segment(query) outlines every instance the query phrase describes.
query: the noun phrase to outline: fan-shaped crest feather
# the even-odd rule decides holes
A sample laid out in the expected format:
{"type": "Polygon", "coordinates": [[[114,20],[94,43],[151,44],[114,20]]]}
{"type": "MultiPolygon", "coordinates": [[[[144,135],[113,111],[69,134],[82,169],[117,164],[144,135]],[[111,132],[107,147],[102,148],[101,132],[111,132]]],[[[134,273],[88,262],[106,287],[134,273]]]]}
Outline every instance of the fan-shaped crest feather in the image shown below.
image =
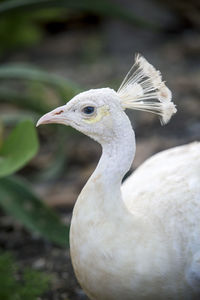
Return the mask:
{"type": "Polygon", "coordinates": [[[166,124],[170,119],[173,114],[177,111],[175,106],[173,102],[171,102],[172,98],[171,92],[162,80],[161,73],[157,70],[143,57],[139,55],[136,55],[135,62],[123,81],[117,92],[121,100],[121,103],[124,108],[128,108],[138,110],[146,111],[160,115],[161,124],[166,124]]]}

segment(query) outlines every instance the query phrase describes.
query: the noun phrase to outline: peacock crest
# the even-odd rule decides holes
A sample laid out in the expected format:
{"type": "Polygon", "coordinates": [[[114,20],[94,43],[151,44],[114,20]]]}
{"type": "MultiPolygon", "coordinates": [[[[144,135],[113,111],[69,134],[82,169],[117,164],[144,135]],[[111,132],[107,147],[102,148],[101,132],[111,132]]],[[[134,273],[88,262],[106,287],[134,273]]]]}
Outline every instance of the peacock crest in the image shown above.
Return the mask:
{"type": "Polygon", "coordinates": [[[124,109],[128,108],[137,110],[146,111],[156,114],[160,116],[160,120],[162,125],[167,123],[170,119],[173,114],[177,111],[175,106],[172,101],[172,95],[170,89],[166,86],[164,81],[162,81],[162,77],[160,71],[156,70],[145,58],[138,54],[135,56],[135,61],[129,72],[127,74],[117,92],[120,98],[122,105],[124,109]]]}

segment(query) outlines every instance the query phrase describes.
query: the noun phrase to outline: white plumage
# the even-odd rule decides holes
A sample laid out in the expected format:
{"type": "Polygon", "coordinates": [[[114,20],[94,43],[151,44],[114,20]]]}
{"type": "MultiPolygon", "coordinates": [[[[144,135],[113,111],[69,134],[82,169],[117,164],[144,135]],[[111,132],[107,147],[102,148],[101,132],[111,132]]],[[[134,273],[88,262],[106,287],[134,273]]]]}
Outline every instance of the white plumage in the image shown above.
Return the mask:
{"type": "Polygon", "coordinates": [[[65,105],[54,110],[41,118],[37,124],[58,123],[70,125],[99,142],[102,146],[102,155],[97,167],[80,194],[74,208],[71,225],[70,238],[71,258],[76,275],[81,285],[89,297],[96,300],[179,299],[200,299],[200,153],[200,143],[195,143],[170,149],[153,156],[144,163],[121,185],[122,178],[129,169],[135,154],[135,136],[129,120],[124,111],[126,107],[149,111],[159,114],[162,123],[166,123],[176,110],[174,105],[171,101],[171,93],[162,81],[160,73],[142,57],[136,57],[136,71],[130,72],[117,93],[109,88],[88,91],[78,95],[65,105]]]}
{"type": "Polygon", "coordinates": [[[173,114],[176,113],[176,109],[174,103],[170,101],[172,100],[172,95],[169,89],[162,80],[161,72],[157,70],[143,57],[137,54],[134,64],[124,79],[118,91],[118,95],[119,95],[121,99],[121,103],[124,108],[129,108],[138,110],[147,111],[160,115],[161,124],[166,124],[170,119],[173,114]]]}

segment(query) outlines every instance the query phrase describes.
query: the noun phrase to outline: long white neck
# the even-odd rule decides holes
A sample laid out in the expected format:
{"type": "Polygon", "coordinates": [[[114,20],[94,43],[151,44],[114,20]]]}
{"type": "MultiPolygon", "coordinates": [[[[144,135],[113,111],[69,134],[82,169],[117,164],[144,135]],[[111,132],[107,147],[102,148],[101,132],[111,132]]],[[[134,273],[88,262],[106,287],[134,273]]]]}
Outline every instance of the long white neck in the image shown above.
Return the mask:
{"type": "Polygon", "coordinates": [[[114,209],[115,212],[124,210],[125,206],[122,200],[121,195],[121,182],[125,174],[129,170],[135,155],[135,135],[128,117],[124,114],[121,124],[117,125],[117,129],[110,142],[106,142],[102,143],[102,155],[100,160],[95,170],[85,187],[86,190],[91,192],[96,197],[92,199],[93,205],[95,201],[97,205],[103,210],[111,213],[114,209]]]}
{"type": "Polygon", "coordinates": [[[113,184],[120,184],[124,176],[130,168],[135,154],[135,135],[128,117],[125,117],[122,124],[117,129],[115,133],[112,138],[112,140],[108,142],[104,142],[102,145],[102,155],[95,171],[92,176],[97,177],[100,173],[103,177],[105,182],[110,185],[113,184]]]}

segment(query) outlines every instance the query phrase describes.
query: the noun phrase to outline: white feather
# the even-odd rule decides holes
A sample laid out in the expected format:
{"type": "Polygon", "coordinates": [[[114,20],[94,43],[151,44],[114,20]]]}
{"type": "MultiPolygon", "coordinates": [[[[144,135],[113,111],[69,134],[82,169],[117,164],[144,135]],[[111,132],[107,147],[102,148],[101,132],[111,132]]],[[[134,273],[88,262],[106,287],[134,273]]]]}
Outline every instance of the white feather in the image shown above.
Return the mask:
{"type": "MultiPolygon", "coordinates": [[[[153,156],[142,165],[121,185],[122,179],[129,169],[134,158],[135,148],[135,135],[130,122],[119,101],[119,96],[115,91],[108,88],[85,91],[76,96],[64,106],[59,107],[48,113],[39,120],[37,124],[58,123],[70,125],[99,142],[102,146],[102,155],[94,172],[86,184],[78,198],[73,213],[70,231],[70,252],[75,273],[81,285],[90,299],[100,300],[104,299],[115,300],[138,300],[163,299],[180,300],[200,299],[200,166],[200,143],[195,143],[170,149],[153,156]],[[89,105],[96,108],[96,112],[86,119],[83,113],[83,108],[89,105]]],[[[171,101],[171,94],[162,81],[160,73],[156,70],[142,58],[137,58],[141,65],[135,76],[141,80],[134,83],[133,76],[126,80],[121,89],[123,104],[138,109],[146,110],[158,113],[162,112],[162,121],[166,124],[174,110],[174,105],[171,101]],[[153,93],[159,96],[156,103],[151,97],[153,93]],[[152,76],[145,79],[140,79],[147,75],[152,76]]]]}
{"type": "Polygon", "coordinates": [[[126,76],[117,92],[120,98],[123,108],[128,108],[137,110],[148,111],[152,113],[158,114],[160,117],[161,124],[166,124],[170,119],[173,114],[177,111],[175,106],[173,102],[171,102],[172,98],[171,92],[162,80],[161,73],[152,66],[143,56],[137,55],[134,64],[126,76]]]}

